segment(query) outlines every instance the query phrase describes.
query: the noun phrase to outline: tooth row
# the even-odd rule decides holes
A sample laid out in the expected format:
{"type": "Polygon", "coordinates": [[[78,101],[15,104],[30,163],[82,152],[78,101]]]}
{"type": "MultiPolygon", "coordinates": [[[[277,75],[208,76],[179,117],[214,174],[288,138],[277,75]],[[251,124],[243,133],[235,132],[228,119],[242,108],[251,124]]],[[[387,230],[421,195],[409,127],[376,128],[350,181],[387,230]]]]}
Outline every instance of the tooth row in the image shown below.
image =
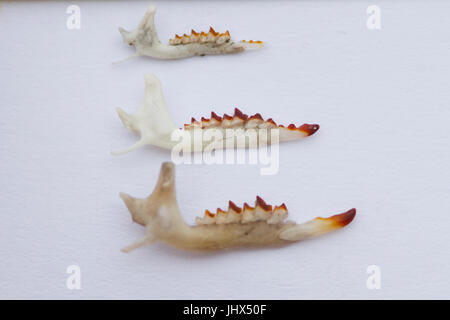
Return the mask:
{"type": "Polygon", "coordinates": [[[200,122],[193,118],[191,120],[191,124],[184,124],[184,129],[188,130],[201,128],[202,129],[218,127],[229,128],[241,127],[247,129],[252,129],[256,128],[260,129],[283,128],[289,130],[305,131],[306,132],[318,130],[314,126],[318,125],[309,125],[305,124],[297,128],[293,123],[286,127],[282,125],[277,125],[272,118],[264,120],[259,113],[249,116],[242,113],[239,109],[235,108],[235,112],[233,116],[226,115],[225,113],[222,118],[215,113],[211,111],[211,118],[207,119],[202,117],[200,122]]]}
{"type": "Polygon", "coordinates": [[[219,33],[215,31],[211,26],[208,33],[202,32],[198,33],[194,30],[191,30],[191,35],[184,34],[182,37],[176,34],[174,39],[170,39],[169,42],[170,45],[174,45],[194,43],[212,43],[223,44],[231,39],[230,34],[228,30],[224,33],[219,33]]]}
{"type": "Polygon", "coordinates": [[[255,202],[255,207],[251,207],[246,203],[244,203],[243,208],[240,208],[231,201],[229,201],[229,207],[228,211],[224,211],[218,207],[216,213],[212,213],[206,209],[204,218],[196,217],[196,225],[224,224],[235,223],[249,223],[259,221],[265,221],[269,224],[278,224],[283,222],[287,218],[288,212],[284,202],[282,205],[273,207],[265,203],[263,199],[258,196],[255,202]]]}

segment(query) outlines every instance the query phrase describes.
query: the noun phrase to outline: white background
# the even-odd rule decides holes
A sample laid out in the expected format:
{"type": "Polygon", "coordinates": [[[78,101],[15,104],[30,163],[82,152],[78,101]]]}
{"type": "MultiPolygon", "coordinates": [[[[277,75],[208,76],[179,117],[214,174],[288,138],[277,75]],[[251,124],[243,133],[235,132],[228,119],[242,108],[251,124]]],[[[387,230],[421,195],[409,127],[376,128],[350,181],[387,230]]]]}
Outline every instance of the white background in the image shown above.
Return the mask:
{"type": "Polygon", "coordinates": [[[450,22],[448,1],[235,1],[157,1],[156,25],[162,42],[177,33],[214,28],[218,31],[230,30],[233,39],[265,40],[267,48],[237,55],[198,57],[176,61],[161,61],[143,57],[113,67],[111,63],[135,52],[123,43],[116,27],[136,28],[149,3],[145,2],[3,2],[0,11],[0,178],[0,298],[58,298],[65,299],[122,298],[223,299],[240,298],[282,299],[317,298],[450,298],[449,224],[450,220],[449,75],[450,22]],[[249,114],[258,112],[283,124],[319,123],[322,129],[306,140],[280,145],[280,172],[273,176],[260,176],[258,166],[230,165],[177,165],[177,194],[184,217],[190,222],[205,209],[225,208],[229,199],[239,204],[253,200],[257,194],[272,204],[287,203],[291,218],[300,222],[319,216],[328,216],[356,207],[358,214],[351,225],[330,235],[279,249],[241,250],[216,254],[184,253],[158,243],[125,255],[119,249],[144,235],[144,228],[132,223],[128,212],[118,196],[120,190],[142,198],[152,190],[162,162],[170,159],[170,153],[150,146],[117,158],[109,153],[128,146],[138,139],[122,126],[114,110],[119,106],[130,112],[136,111],[144,94],[143,74],[154,73],[161,79],[167,103],[177,125],[208,115],[213,110],[220,114],[233,112],[234,106],[249,114]],[[66,289],[66,267],[74,263],[81,267],[81,291],[66,289]],[[382,9],[382,30],[368,30],[366,8],[375,3],[382,9]],[[66,29],[66,9],[70,3],[81,7],[81,30],[66,29]],[[366,289],[366,268],[374,264],[381,268],[381,290],[366,289]]]}

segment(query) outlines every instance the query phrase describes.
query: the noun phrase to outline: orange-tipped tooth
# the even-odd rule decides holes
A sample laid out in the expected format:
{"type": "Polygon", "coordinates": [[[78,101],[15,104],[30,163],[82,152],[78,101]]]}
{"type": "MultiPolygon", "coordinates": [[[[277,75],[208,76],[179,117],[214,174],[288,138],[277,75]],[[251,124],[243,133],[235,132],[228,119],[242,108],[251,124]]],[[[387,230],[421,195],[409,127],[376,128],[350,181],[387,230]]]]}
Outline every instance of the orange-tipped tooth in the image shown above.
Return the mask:
{"type": "Polygon", "coordinates": [[[263,210],[272,212],[272,207],[271,205],[267,205],[266,203],[261,197],[257,196],[256,198],[255,207],[258,206],[262,208],[263,210]]]}
{"type": "Polygon", "coordinates": [[[279,235],[281,239],[289,241],[297,241],[314,237],[339,229],[349,224],[354,218],[356,214],[356,210],[354,208],[346,212],[326,218],[319,217],[305,223],[292,226],[291,228],[288,228],[283,231],[279,235]]]}
{"type": "Polygon", "coordinates": [[[247,115],[243,113],[237,108],[235,108],[234,113],[234,117],[237,117],[245,121],[246,120],[248,119],[248,115],[247,115]]]}
{"type": "Polygon", "coordinates": [[[271,118],[265,121],[275,127],[277,126],[276,122],[271,118]]]}
{"type": "Polygon", "coordinates": [[[278,210],[276,209],[281,210],[279,209],[286,211],[287,211],[287,207],[286,207],[285,203],[283,203],[279,206],[275,206],[274,211],[278,210]]]}
{"type": "Polygon", "coordinates": [[[258,113],[255,114],[249,117],[249,120],[260,120],[264,121],[264,120],[260,114],[258,113]]]}
{"type": "Polygon", "coordinates": [[[276,224],[281,223],[287,218],[288,214],[287,208],[285,204],[284,203],[279,206],[275,206],[275,207],[273,212],[267,221],[268,224],[276,224]]]}
{"type": "Polygon", "coordinates": [[[197,36],[200,34],[198,33],[193,29],[192,28],[191,33],[192,35],[197,36]]]}
{"type": "Polygon", "coordinates": [[[223,117],[224,120],[232,120],[233,118],[233,117],[226,114],[224,114],[223,117]]]}
{"type": "Polygon", "coordinates": [[[220,208],[217,208],[217,212],[216,213],[217,215],[222,214],[224,214],[228,213],[220,208]]]}
{"type": "Polygon", "coordinates": [[[222,122],[222,118],[215,113],[213,112],[211,112],[211,118],[216,120],[220,122],[221,120],[222,122]]]}
{"type": "Polygon", "coordinates": [[[301,131],[305,133],[309,136],[313,135],[313,134],[319,130],[320,126],[317,124],[302,124],[297,130],[301,131]]]}
{"type": "Polygon", "coordinates": [[[336,228],[340,228],[345,226],[352,222],[356,214],[356,210],[357,209],[353,208],[346,212],[339,214],[331,216],[332,217],[324,218],[318,217],[317,220],[324,220],[332,222],[333,224],[336,228]]]}
{"type": "Polygon", "coordinates": [[[210,216],[208,217],[214,218],[215,216],[215,214],[211,213],[209,210],[205,210],[205,216],[210,216]]]}
{"type": "Polygon", "coordinates": [[[229,201],[229,209],[231,209],[237,213],[241,213],[242,211],[242,209],[240,208],[235,204],[231,201],[229,201]]]}
{"type": "Polygon", "coordinates": [[[256,215],[257,210],[256,209],[251,207],[246,203],[244,203],[243,207],[244,209],[241,222],[245,224],[246,223],[250,223],[256,221],[260,220],[259,219],[256,215]]]}
{"type": "Polygon", "coordinates": [[[177,34],[175,34],[175,38],[178,39],[182,39],[182,37],[177,34]]]}
{"type": "Polygon", "coordinates": [[[209,32],[210,33],[214,35],[215,36],[217,36],[219,33],[215,31],[212,27],[210,27],[209,32]]]}
{"type": "Polygon", "coordinates": [[[225,36],[230,37],[230,33],[229,30],[225,30],[227,31],[224,33],[225,36]]]}

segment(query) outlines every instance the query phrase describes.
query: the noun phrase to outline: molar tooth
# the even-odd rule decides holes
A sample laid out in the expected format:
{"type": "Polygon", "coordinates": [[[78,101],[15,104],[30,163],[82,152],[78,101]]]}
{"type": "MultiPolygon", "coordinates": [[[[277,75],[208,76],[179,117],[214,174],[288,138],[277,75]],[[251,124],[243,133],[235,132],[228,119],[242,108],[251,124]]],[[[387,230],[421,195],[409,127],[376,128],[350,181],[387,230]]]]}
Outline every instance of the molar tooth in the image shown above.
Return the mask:
{"type": "Polygon", "coordinates": [[[201,123],[198,121],[193,117],[191,119],[191,126],[196,127],[201,127],[201,123]]]}
{"type": "Polygon", "coordinates": [[[209,127],[210,125],[210,119],[207,119],[203,117],[201,119],[201,127],[204,128],[209,127]]]}
{"type": "Polygon", "coordinates": [[[240,208],[231,201],[229,201],[229,207],[227,215],[227,223],[236,223],[240,221],[242,216],[241,211],[242,213],[242,209],[240,208]]]}
{"type": "Polygon", "coordinates": [[[202,118],[202,126],[206,128],[208,128],[220,126],[222,119],[219,117],[213,112],[211,112],[211,117],[210,119],[206,119],[203,122],[204,118],[202,118]]]}
{"type": "Polygon", "coordinates": [[[200,37],[200,39],[199,37],[201,43],[203,43],[207,42],[207,34],[203,32],[201,32],[200,37]]]}
{"type": "Polygon", "coordinates": [[[318,130],[319,130],[320,126],[316,124],[304,124],[297,128],[297,130],[303,132],[308,136],[312,135],[313,134],[318,130]]]}
{"type": "Polygon", "coordinates": [[[169,42],[171,44],[176,45],[181,43],[182,37],[178,36],[178,34],[175,34],[175,38],[174,39],[170,39],[169,42]]]}
{"type": "Polygon", "coordinates": [[[257,114],[250,116],[247,121],[245,127],[249,129],[257,128],[260,125],[264,123],[264,119],[262,117],[258,112],[257,114]]]}
{"type": "Polygon", "coordinates": [[[255,203],[255,216],[256,216],[258,220],[267,220],[271,217],[272,213],[272,207],[271,205],[267,205],[263,199],[258,196],[257,197],[255,203]]]}
{"type": "Polygon", "coordinates": [[[255,208],[250,207],[247,203],[244,203],[243,208],[243,213],[241,222],[244,223],[248,223],[256,221],[255,212],[255,208]]]}
{"type": "Polygon", "coordinates": [[[223,210],[219,208],[217,209],[216,218],[216,223],[218,224],[222,224],[226,223],[227,217],[227,212],[223,211],[223,210]]]}
{"type": "Polygon", "coordinates": [[[271,119],[269,119],[262,123],[257,126],[261,129],[268,129],[277,128],[277,124],[273,121],[273,119],[269,118],[271,119]]]}
{"type": "Polygon", "coordinates": [[[225,33],[219,34],[219,36],[217,38],[216,43],[221,44],[225,43],[226,41],[230,40],[230,37],[231,39],[228,29],[225,33]]]}
{"type": "Polygon", "coordinates": [[[222,118],[218,116],[215,112],[211,112],[211,119],[214,119],[220,122],[221,120],[222,122],[222,118]]]}
{"type": "Polygon", "coordinates": [[[222,127],[231,127],[232,125],[233,117],[230,116],[226,114],[223,115],[222,123],[222,127]]]}
{"type": "Polygon", "coordinates": [[[211,26],[207,35],[207,41],[210,42],[215,42],[217,37],[217,33],[215,31],[211,26]]]}
{"type": "Polygon", "coordinates": [[[210,210],[205,210],[205,214],[203,219],[198,217],[197,216],[196,221],[197,225],[207,225],[216,223],[216,216],[209,211],[210,210]]]}
{"type": "Polygon", "coordinates": [[[267,220],[267,223],[272,224],[276,224],[281,223],[287,218],[288,214],[288,212],[285,204],[283,202],[283,204],[279,206],[275,206],[274,210],[271,217],[267,220]]]}
{"type": "Polygon", "coordinates": [[[182,43],[185,44],[189,43],[190,41],[190,37],[188,35],[184,34],[182,38],[182,43]]]}
{"type": "Polygon", "coordinates": [[[237,108],[235,108],[234,112],[235,110],[234,117],[235,117],[239,118],[245,121],[248,119],[248,115],[247,115],[243,113],[237,108]]]}
{"type": "Polygon", "coordinates": [[[197,33],[193,28],[191,31],[191,37],[190,35],[191,41],[191,42],[195,42],[194,43],[199,41],[200,35],[200,33],[197,33]]]}
{"type": "Polygon", "coordinates": [[[245,121],[238,117],[233,117],[233,118],[230,122],[229,126],[233,127],[242,126],[244,125],[245,121]]]}

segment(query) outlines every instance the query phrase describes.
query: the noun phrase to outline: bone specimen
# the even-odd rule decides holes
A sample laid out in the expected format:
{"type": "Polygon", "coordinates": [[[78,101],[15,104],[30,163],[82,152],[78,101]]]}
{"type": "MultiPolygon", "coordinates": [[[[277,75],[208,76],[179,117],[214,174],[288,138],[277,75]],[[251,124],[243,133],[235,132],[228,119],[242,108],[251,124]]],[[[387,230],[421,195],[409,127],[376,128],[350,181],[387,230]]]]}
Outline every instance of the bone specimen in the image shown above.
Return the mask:
{"type": "Polygon", "coordinates": [[[346,226],[352,221],[356,213],[355,209],[327,218],[317,218],[302,224],[297,224],[292,221],[285,221],[288,214],[287,207],[283,204],[273,207],[265,203],[261,198],[257,197],[254,208],[245,203],[241,209],[230,201],[228,211],[218,209],[215,214],[206,210],[204,218],[197,218],[195,227],[185,223],[178,208],[175,191],[175,172],[174,163],[166,162],[162,164],[158,181],[153,192],[149,197],[142,199],[135,198],[124,193],[119,193],[129,210],[133,221],[146,227],[146,236],[121,251],[128,252],[140,247],[157,242],[162,242],[183,250],[216,250],[240,247],[279,246],[318,236],[346,226]]]}
{"type": "Polygon", "coordinates": [[[143,55],[163,59],[176,59],[201,55],[199,56],[218,54],[236,53],[244,51],[263,47],[263,42],[250,40],[248,41],[232,42],[229,31],[222,33],[217,32],[211,27],[208,33],[192,31],[190,35],[185,34],[182,36],[175,35],[175,38],[169,40],[169,44],[165,45],[161,43],[158,37],[154,23],[154,16],[157,8],[151,4],[148,9],[139,26],[134,31],[127,31],[120,27],[119,30],[123,38],[124,42],[136,48],[136,54],[132,57],[143,55]]]}
{"type": "Polygon", "coordinates": [[[236,145],[242,148],[258,147],[262,145],[300,139],[314,134],[320,127],[316,124],[304,124],[298,127],[292,124],[286,127],[282,125],[277,125],[272,119],[264,120],[260,114],[249,116],[236,109],[233,116],[225,115],[221,118],[212,111],[210,119],[202,118],[200,122],[192,118],[191,123],[184,126],[184,130],[176,128],[164,99],[160,81],[153,75],[145,75],[145,81],[146,87],[143,102],[136,114],[128,114],[120,108],[116,110],[125,127],[134,133],[140,135],[140,140],[127,149],[112,154],[123,154],[148,144],[164,148],[171,149],[182,141],[185,150],[200,151],[212,143],[205,139],[196,139],[197,136],[214,138],[214,149],[234,148],[236,144],[228,144],[231,131],[234,135],[233,139],[237,139],[236,136],[248,137],[243,146],[236,145]],[[277,139],[272,137],[275,130],[277,139]],[[189,139],[180,139],[184,137],[189,139]]]}

